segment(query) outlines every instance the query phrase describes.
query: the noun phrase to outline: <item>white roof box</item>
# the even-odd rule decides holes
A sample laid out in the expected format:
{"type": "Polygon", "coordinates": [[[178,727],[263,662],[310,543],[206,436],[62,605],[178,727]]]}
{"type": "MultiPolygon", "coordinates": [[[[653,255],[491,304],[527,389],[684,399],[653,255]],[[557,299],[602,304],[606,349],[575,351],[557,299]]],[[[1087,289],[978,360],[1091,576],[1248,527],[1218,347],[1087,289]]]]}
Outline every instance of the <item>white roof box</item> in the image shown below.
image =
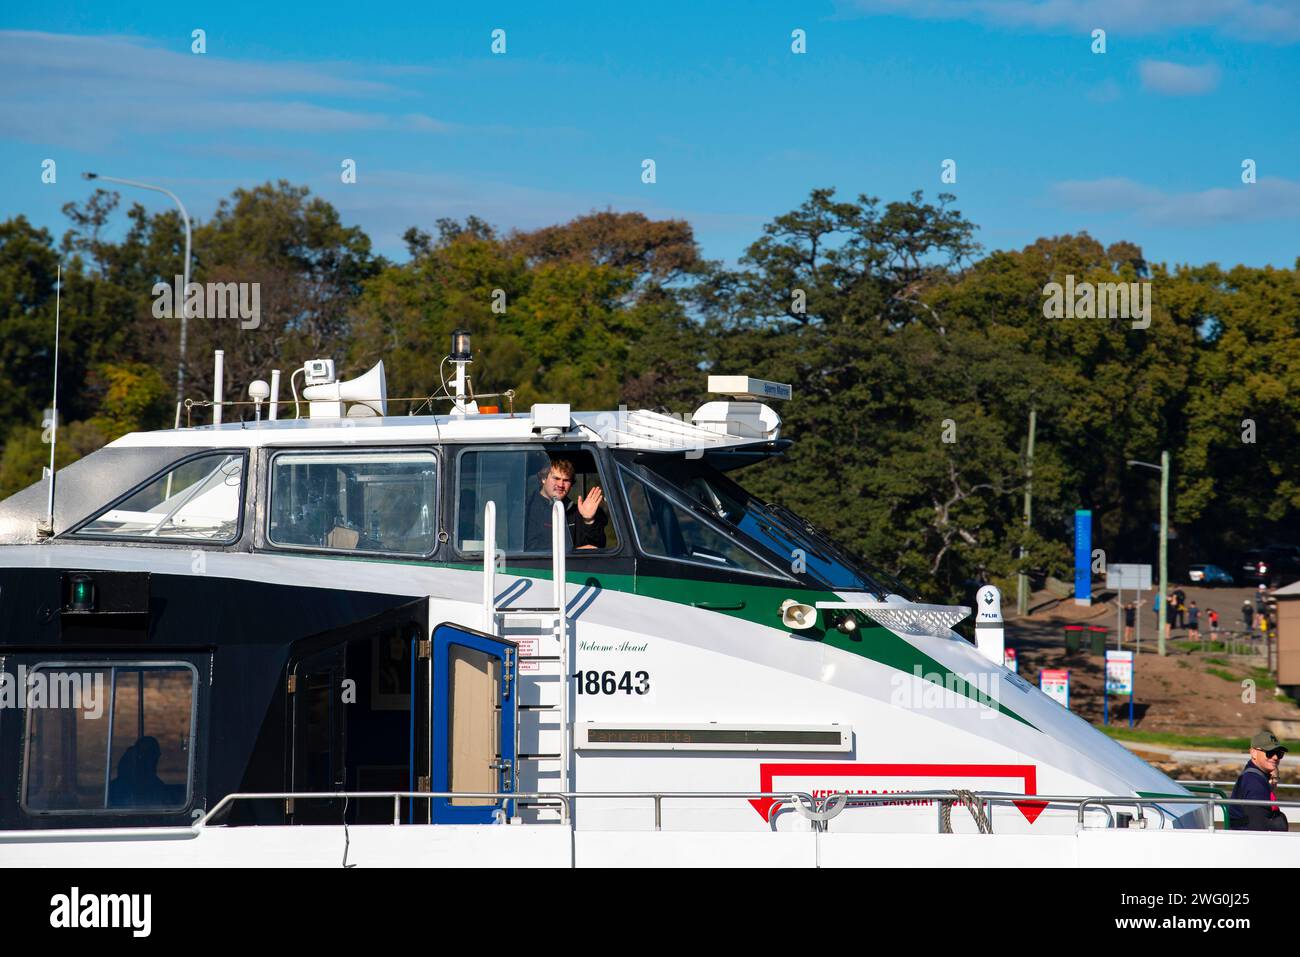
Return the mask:
{"type": "Polygon", "coordinates": [[[708,380],[708,389],[710,393],[725,395],[740,399],[763,400],[789,400],[792,396],[792,386],[785,384],[744,376],[709,375],[708,380]]]}

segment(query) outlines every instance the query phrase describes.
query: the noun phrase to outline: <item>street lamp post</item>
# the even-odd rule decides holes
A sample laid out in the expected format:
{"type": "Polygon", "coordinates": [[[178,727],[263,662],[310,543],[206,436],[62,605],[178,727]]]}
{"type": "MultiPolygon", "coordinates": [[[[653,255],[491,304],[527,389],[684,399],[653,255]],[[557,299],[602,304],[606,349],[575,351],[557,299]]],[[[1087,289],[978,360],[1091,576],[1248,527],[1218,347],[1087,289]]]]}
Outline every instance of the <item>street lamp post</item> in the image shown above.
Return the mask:
{"type": "Polygon", "coordinates": [[[1166,655],[1164,622],[1159,621],[1162,615],[1167,622],[1169,618],[1169,610],[1166,606],[1168,600],[1167,589],[1168,584],[1167,567],[1168,517],[1168,491],[1170,458],[1168,450],[1162,450],[1160,466],[1135,460],[1127,460],[1128,465],[1149,468],[1161,472],[1159,547],[1158,551],[1159,571],[1159,614],[1157,618],[1158,652],[1161,656],[1166,655]]]}
{"type": "Polygon", "coordinates": [[[185,364],[187,348],[188,289],[190,278],[192,235],[190,219],[182,202],[176,194],[166,188],[146,183],[89,172],[85,172],[81,175],[87,180],[100,180],[160,192],[171,198],[177,205],[181,213],[185,227],[186,242],[183,268],[184,274],[181,301],[181,318],[179,356],[177,374],[176,397],[178,408],[184,397],[185,364]]]}
{"type": "MultiPolygon", "coordinates": [[[[1029,422],[1026,463],[1026,479],[1023,518],[1025,529],[1030,528],[1032,520],[1032,487],[1033,465],[1036,423],[1036,408],[1031,407],[1029,422]]],[[[1017,614],[1022,617],[1028,614],[1029,591],[1027,574],[1022,571],[1017,578],[1017,614]]],[[[1025,558],[1025,550],[1023,545],[1020,550],[1021,559],[1025,558]]]]}

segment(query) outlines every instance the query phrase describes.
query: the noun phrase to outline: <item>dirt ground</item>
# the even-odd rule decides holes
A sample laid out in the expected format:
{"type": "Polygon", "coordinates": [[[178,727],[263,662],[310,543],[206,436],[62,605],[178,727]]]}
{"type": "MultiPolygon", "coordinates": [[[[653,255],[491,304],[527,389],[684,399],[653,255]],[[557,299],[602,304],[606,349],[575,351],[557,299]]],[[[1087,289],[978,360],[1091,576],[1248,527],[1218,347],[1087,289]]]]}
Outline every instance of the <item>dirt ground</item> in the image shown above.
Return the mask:
{"type": "MultiPolygon", "coordinates": [[[[1300,721],[1300,707],[1276,693],[1264,655],[1230,654],[1225,650],[1184,649],[1177,645],[1186,639],[1185,630],[1175,629],[1163,658],[1157,655],[1154,616],[1143,622],[1142,646],[1135,663],[1134,729],[1183,735],[1248,738],[1274,721],[1300,721]],[[1253,700],[1246,681],[1254,681],[1253,700]]],[[[1070,672],[1070,709],[1093,724],[1102,724],[1103,658],[1090,654],[1086,645],[1077,653],[1067,653],[1063,627],[1068,624],[1100,625],[1107,628],[1107,647],[1115,648],[1116,611],[1113,602],[1081,608],[1068,599],[1050,610],[1006,622],[1007,645],[1017,650],[1020,675],[1037,685],[1041,668],[1069,668],[1070,672]]],[[[1240,628],[1239,605],[1248,589],[1207,590],[1186,588],[1189,600],[1194,598],[1202,609],[1216,607],[1222,617],[1221,628],[1240,628]]],[[[1184,777],[1223,779],[1223,767],[1172,765],[1167,755],[1150,752],[1141,756],[1184,777]]],[[[1110,724],[1128,726],[1128,699],[1111,697],[1110,724]]],[[[1283,762],[1283,781],[1300,780],[1300,761],[1283,762]]]]}

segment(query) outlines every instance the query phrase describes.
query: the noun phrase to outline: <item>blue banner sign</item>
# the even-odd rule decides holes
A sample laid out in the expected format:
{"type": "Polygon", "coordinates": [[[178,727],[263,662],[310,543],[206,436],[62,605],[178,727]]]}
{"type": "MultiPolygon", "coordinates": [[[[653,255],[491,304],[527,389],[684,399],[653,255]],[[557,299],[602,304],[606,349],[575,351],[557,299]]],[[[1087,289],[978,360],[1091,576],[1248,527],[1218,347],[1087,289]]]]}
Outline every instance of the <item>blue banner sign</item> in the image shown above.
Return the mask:
{"type": "Polygon", "coordinates": [[[1091,605],[1091,586],[1092,574],[1091,570],[1092,552],[1091,527],[1091,510],[1078,509],[1075,514],[1075,580],[1074,585],[1075,601],[1077,605],[1091,605]]]}

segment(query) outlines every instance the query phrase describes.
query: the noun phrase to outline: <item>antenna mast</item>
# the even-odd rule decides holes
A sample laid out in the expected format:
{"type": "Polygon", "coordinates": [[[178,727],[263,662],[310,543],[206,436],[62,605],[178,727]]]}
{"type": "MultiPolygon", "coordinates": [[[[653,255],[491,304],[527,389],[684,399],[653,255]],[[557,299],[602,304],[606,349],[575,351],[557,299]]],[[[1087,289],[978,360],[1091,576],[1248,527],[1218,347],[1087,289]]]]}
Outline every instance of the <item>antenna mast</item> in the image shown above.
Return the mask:
{"type": "Polygon", "coordinates": [[[46,536],[54,534],[55,467],[55,456],[58,420],[57,393],[61,301],[61,262],[57,267],[56,290],[56,319],[52,408],[52,423],[47,514],[44,528],[40,529],[46,536]]]}

